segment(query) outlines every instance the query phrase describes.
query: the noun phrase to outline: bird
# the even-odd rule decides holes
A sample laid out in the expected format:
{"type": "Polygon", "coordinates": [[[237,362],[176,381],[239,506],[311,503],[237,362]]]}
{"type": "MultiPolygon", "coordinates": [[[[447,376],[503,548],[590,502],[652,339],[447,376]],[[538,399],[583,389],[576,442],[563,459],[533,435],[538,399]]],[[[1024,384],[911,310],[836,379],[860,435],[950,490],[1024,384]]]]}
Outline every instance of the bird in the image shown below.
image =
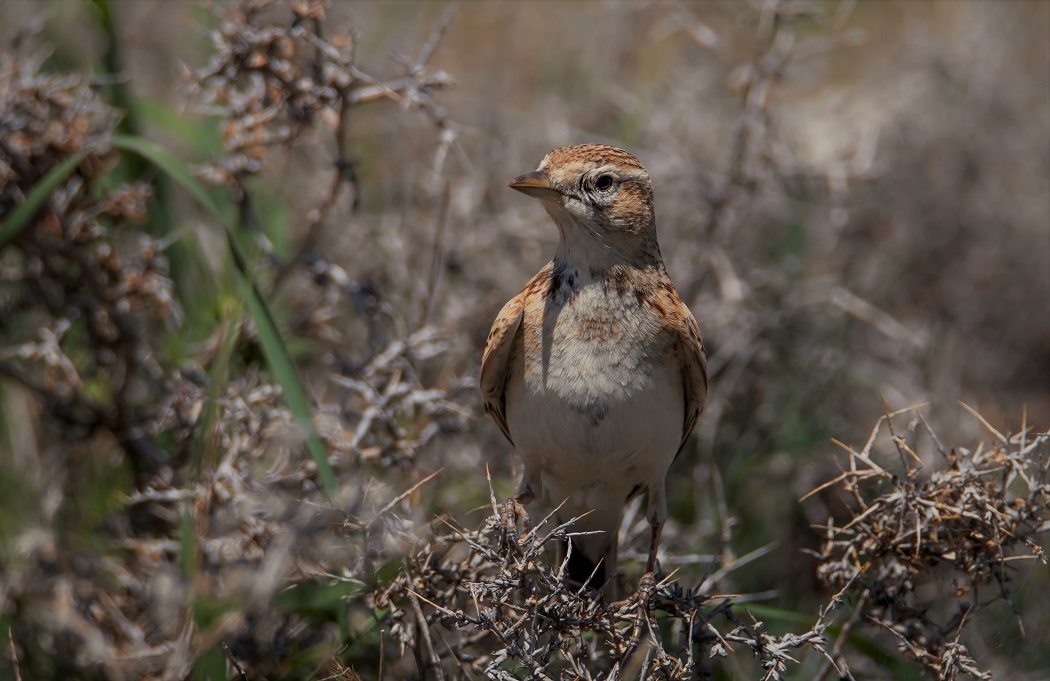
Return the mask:
{"type": "Polygon", "coordinates": [[[579,516],[564,552],[567,576],[575,582],[615,595],[619,528],[627,501],[645,492],[651,533],[644,582],[652,585],[661,532],[667,516],[665,489],[667,472],[696,425],[707,397],[707,361],[698,325],[667,273],[657,240],[653,185],[645,167],[628,151],[604,144],[576,144],[548,152],[536,170],[514,178],[507,186],[540,201],[557,228],[560,239],[553,257],[499,312],[489,332],[482,358],[480,385],[486,413],[494,419],[522,461],[523,474],[515,496],[507,501],[514,513],[527,519],[526,505],[546,493],[560,523],[579,516]]]}

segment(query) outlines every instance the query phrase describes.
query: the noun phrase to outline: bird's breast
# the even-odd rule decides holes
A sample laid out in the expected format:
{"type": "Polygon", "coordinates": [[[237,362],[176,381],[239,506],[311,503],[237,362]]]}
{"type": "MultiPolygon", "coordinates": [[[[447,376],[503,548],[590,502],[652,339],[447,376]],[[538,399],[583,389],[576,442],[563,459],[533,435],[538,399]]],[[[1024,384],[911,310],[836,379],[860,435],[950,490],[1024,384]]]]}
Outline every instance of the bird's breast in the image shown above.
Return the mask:
{"type": "MultiPolygon", "coordinates": [[[[511,380],[507,387],[508,424],[520,455],[542,461],[546,472],[559,476],[593,478],[596,465],[608,467],[609,474],[622,475],[633,469],[667,470],[680,441],[684,410],[683,381],[674,356],[673,338],[663,332],[656,312],[643,305],[639,296],[600,286],[584,286],[563,295],[555,294],[524,310],[522,341],[516,361],[521,361],[520,380],[511,380]]],[[[639,480],[650,473],[638,473],[639,480]]]]}
{"type": "Polygon", "coordinates": [[[598,286],[587,286],[575,291],[548,296],[541,309],[534,308],[525,312],[532,317],[524,326],[524,380],[531,390],[559,396],[567,402],[589,405],[596,400],[617,401],[654,389],[665,373],[673,349],[669,335],[663,334],[655,312],[639,304],[635,296],[604,290],[598,286]]]}

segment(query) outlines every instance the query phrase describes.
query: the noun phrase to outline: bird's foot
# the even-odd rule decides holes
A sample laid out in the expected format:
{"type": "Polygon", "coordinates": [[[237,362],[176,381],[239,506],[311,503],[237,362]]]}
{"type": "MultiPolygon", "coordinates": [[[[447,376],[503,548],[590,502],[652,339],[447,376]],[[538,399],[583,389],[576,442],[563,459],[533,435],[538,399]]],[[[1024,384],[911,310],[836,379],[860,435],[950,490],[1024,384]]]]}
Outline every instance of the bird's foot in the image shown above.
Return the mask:
{"type": "Polygon", "coordinates": [[[633,614],[633,624],[631,633],[621,659],[626,660],[630,659],[638,648],[644,630],[647,625],[650,631],[654,631],[651,612],[652,603],[656,588],[656,580],[652,571],[647,571],[640,580],[637,591],[627,599],[613,603],[610,607],[614,615],[622,618],[633,614]]]}
{"type": "Polygon", "coordinates": [[[622,616],[634,612],[640,617],[644,616],[648,618],[656,588],[655,574],[651,571],[647,571],[639,581],[638,589],[631,596],[626,599],[612,603],[610,607],[614,613],[622,616]]]}
{"type": "Polygon", "coordinates": [[[500,507],[499,512],[501,529],[500,546],[502,550],[512,549],[520,553],[519,534],[518,524],[520,520],[521,532],[528,534],[532,528],[531,518],[527,512],[524,505],[529,500],[523,495],[516,498],[507,499],[500,507]]]}

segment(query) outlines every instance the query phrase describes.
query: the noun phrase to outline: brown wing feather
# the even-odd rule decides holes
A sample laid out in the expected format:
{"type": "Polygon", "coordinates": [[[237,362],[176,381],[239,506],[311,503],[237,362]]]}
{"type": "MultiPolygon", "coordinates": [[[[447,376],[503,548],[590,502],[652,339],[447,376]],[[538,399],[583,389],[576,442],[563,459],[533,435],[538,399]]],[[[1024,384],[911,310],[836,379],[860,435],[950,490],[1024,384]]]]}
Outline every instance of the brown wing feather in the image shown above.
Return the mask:
{"type": "Polygon", "coordinates": [[[508,365],[515,338],[519,333],[523,312],[526,289],[506,303],[499,313],[488,335],[482,361],[480,385],[486,413],[492,417],[510,442],[513,443],[507,422],[506,412],[505,389],[508,376],[508,365]]]}
{"type": "Polygon", "coordinates": [[[497,316],[488,336],[482,362],[480,385],[486,412],[495,420],[508,440],[513,444],[507,421],[505,392],[510,368],[510,361],[515,344],[520,337],[524,310],[532,296],[544,296],[552,285],[553,261],[539,271],[516,296],[506,303],[497,316]]]}
{"type": "Polygon", "coordinates": [[[683,427],[679,448],[679,452],[694,429],[703,410],[707,394],[707,362],[698,326],[688,307],[682,302],[674,286],[664,271],[660,271],[655,282],[650,283],[638,292],[639,298],[658,313],[664,327],[674,338],[674,353],[673,360],[682,373],[684,401],[684,412],[683,427]]]}
{"type": "Polygon", "coordinates": [[[682,360],[685,402],[685,415],[680,449],[684,445],[697,423],[706,401],[708,381],[707,374],[707,361],[697,323],[685,304],[679,300],[681,322],[678,326],[679,337],[678,341],[679,353],[682,360]]]}

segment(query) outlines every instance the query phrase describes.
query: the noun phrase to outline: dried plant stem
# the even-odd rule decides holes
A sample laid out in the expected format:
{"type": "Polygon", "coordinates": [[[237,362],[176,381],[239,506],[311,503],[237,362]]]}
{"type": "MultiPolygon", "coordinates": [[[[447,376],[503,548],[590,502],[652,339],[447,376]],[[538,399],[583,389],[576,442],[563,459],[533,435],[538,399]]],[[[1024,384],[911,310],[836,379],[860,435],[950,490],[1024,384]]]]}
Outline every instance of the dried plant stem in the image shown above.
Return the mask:
{"type": "Polygon", "coordinates": [[[13,638],[12,630],[10,626],[8,629],[9,639],[9,645],[12,667],[14,669],[16,681],[22,681],[20,671],[20,667],[13,638]]]}

